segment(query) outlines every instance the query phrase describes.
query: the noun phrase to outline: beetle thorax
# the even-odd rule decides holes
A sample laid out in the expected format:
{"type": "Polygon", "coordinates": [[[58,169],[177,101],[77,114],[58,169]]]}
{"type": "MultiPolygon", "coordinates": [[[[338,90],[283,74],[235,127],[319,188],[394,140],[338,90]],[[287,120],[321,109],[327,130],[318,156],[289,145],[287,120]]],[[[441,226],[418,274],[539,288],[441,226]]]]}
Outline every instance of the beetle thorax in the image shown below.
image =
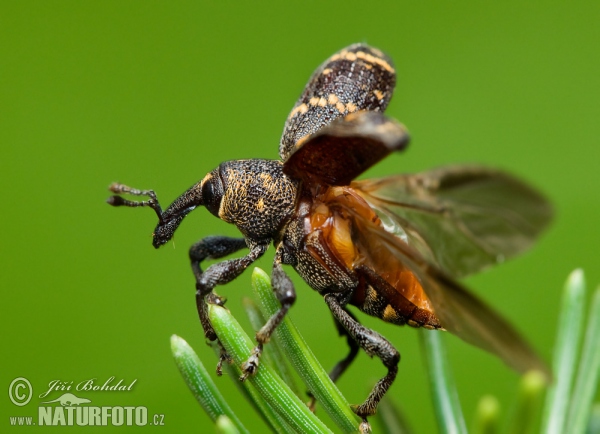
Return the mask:
{"type": "Polygon", "coordinates": [[[293,213],[295,209],[298,183],[283,173],[283,165],[280,161],[256,159],[250,160],[238,160],[226,162],[220,165],[219,172],[223,185],[223,195],[218,214],[222,220],[236,225],[241,232],[248,238],[254,241],[272,239],[282,226],[293,213]]]}

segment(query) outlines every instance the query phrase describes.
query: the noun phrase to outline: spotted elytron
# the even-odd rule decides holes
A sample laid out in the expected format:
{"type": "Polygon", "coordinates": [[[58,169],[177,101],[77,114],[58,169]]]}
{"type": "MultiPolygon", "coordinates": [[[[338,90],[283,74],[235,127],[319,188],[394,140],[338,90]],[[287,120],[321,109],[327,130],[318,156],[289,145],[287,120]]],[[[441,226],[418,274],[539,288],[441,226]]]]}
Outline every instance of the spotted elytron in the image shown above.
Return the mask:
{"type": "Polygon", "coordinates": [[[448,330],[468,342],[494,354],[518,371],[546,368],[518,333],[499,315],[454,280],[500,262],[526,249],[551,219],[552,211],[547,201],[532,188],[502,171],[476,166],[450,166],[410,175],[396,175],[374,180],[353,181],[357,176],[392,152],[405,149],[409,138],[405,126],[383,115],[392,95],[396,77],[391,59],[375,48],[356,43],[334,54],[315,71],[287,119],[279,147],[280,160],[249,159],[224,162],[179,197],[163,212],[154,192],[113,183],[111,192],[149,197],[147,201],[131,201],[116,195],[107,200],[113,206],[152,207],[160,219],[152,238],[156,248],[168,242],[186,215],[201,204],[223,221],[236,225],[244,237],[209,236],[192,245],[189,253],[196,282],[196,302],[205,337],[214,341],[217,337],[207,317],[207,303],[224,303],[211,290],[234,279],[266,251],[271,242],[276,249],[272,272],[273,288],[282,308],[256,333],[257,346],[243,367],[243,379],[257,371],[263,346],[296,300],[296,291],[281,265],[290,265],[324,298],[342,334],[349,338],[350,353],[337,364],[330,375],[335,381],[351,363],[361,347],[367,354],[379,357],[388,373],[378,381],[364,402],[352,408],[366,422],[396,377],[400,354],[383,336],[361,325],[348,310],[348,305],[393,324],[448,330]],[[214,264],[203,271],[200,265],[203,260],[221,258],[248,247],[248,255],[214,264]]]}

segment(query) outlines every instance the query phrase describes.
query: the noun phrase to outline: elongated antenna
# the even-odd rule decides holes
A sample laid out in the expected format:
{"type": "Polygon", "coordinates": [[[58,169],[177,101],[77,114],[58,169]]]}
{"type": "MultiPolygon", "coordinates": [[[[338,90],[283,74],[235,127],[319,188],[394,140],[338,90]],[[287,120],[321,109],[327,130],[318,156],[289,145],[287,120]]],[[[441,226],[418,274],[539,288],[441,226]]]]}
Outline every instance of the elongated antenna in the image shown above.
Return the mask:
{"type": "Polygon", "coordinates": [[[151,207],[156,213],[161,223],[163,220],[163,212],[155,193],[153,190],[140,190],[118,183],[114,183],[109,186],[109,190],[114,193],[123,194],[128,194],[136,196],[146,196],[150,199],[146,201],[133,201],[125,199],[120,196],[116,195],[110,197],[105,201],[109,204],[116,207],[120,206],[135,207],[151,207]]]}

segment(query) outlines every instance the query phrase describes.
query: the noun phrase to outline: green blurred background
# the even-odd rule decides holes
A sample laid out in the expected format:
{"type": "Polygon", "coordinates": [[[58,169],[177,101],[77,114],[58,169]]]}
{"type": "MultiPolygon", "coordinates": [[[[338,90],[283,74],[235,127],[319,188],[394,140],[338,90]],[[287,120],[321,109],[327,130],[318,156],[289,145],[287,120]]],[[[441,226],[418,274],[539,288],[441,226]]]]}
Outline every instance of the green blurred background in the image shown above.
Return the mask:
{"type": "MultiPolygon", "coordinates": [[[[169,338],[175,332],[192,344],[212,372],[216,359],[203,340],[194,302],[194,283],[188,264],[187,249],[195,240],[210,234],[236,234],[236,230],[201,210],[192,213],[178,230],[175,242],[155,252],[150,243],[156,217],[151,210],[114,209],[106,205],[107,187],[113,181],[156,190],[164,206],[224,160],[256,157],[275,158],[283,123],[313,70],[329,55],[348,44],[361,41],[383,49],[394,59],[399,75],[395,96],[387,113],[408,125],[413,139],[407,153],[391,156],[367,173],[369,177],[420,170],[454,162],[477,162],[505,168],[536,184],[556,204],[556,222],[530,253],[465,282],[504,314],[550,359],[561,287],[571,269],[584,267],[590,285],[600,282],[598,260],[600,197],[600,150],[597,125],[600,114],[600,3],[589,1],[562,5],[557,2],[460,2],[344,2],[251,3],[184,1],[40,1],[0,2],[0,162],[3,192],[1,258],[2,313],[1,388],[22,375],[34,385],[34,397],[27,407],[14,407],[4,391],[0,431],[8,429],[7,415],[36,415],[39,395],[51,380],[138,379],[133,391],[80,393],[97,405],[142,405],[165,416],[165,427],[144,427],[143,431],[200,432],[214,429],[183,383],[170,355],[169,338]]],[[[424,367],[416,332],[360,315],[365,325],[378,329],[403,353],[398,379],[389,393],[419,434],[436,431],[424,367]]],[[[468,421],[480,396],[491,392],[510,405],[518,377],[494,358],[447,335],[449,356],[468,421]]],[[[291,315],[325,367],[331,367],[346,351],[321,298],[294,275],[299,297],[291,315]]],[[[385,368],[362,353],[338,385],[352,403],[359,403],[385,368]]],[[[226,377],[216,381],[254,433],[263,426],[226,377]]],[[[249,272],[219,291],[229,298],[228,307],[241,319],[241,297],[249,294],[249,272]]],[[[269,271],[272,251],[257,264],[269,271]]],[[[69,432],[93,430],[74,426],[69,432]]]]}

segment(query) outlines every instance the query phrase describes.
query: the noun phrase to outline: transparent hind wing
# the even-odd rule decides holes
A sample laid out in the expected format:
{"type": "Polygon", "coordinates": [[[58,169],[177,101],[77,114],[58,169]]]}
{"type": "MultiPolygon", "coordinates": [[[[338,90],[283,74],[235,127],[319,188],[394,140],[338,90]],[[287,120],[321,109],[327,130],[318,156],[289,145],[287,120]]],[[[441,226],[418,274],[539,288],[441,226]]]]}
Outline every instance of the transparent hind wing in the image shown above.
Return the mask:
{"type": "Polygon", "coordinates": [[[378,272],[378,258],[385,258],[391,255],[416,276],[433,307],[434,312],[442,327],[469,343],[496,355],[512,368],[521,373],[534,369],[540,370],[550,379],[551,373],[545,364],[522,337],[502,316],[472,294],[465,288],[425,258],[416,250],[400,238],[386,231],[379,222],[364,218],[353,204],[342,195],[335,199],[336,203],[352,220],[356,245],[376,272],[378,272]]]}
{"type": "Polygon", "coordinates": [[[551,205],[541,194],[518,179],[501,171],[478,166],[448,166],[417,174],[393,176],[379,179],[353,182],[350,186],[361,195],[378,214],[387,230],[403,239],[426,259],[454,277],[463,277],[505,260],[527,249],[548,225],[553,214],[551,205]]]}

